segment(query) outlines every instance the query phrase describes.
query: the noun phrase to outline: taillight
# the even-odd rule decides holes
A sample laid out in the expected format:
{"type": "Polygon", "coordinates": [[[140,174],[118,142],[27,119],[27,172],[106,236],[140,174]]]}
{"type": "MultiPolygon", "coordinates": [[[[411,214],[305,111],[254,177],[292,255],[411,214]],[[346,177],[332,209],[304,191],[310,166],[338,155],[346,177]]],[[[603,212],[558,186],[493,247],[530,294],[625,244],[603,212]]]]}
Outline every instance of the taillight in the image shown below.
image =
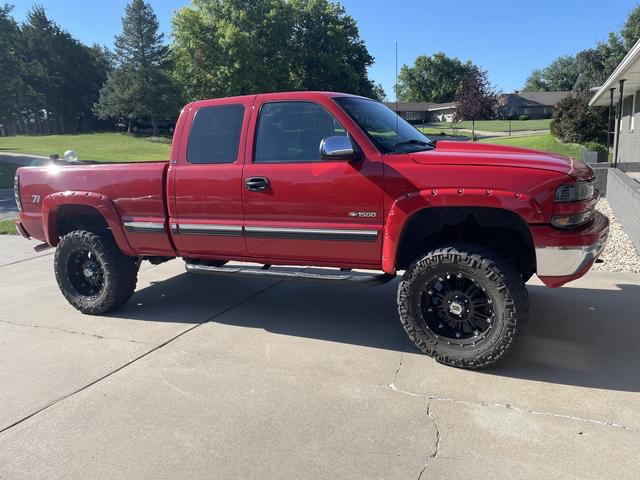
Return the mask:
{"type": "Polygon", "coordinates": [[[22,206],[20,196],[19,175],[16,171],[16,174],[14,178],[14,194],[16,205],[17,205],[18,211],[22,211],[22,206]]]}

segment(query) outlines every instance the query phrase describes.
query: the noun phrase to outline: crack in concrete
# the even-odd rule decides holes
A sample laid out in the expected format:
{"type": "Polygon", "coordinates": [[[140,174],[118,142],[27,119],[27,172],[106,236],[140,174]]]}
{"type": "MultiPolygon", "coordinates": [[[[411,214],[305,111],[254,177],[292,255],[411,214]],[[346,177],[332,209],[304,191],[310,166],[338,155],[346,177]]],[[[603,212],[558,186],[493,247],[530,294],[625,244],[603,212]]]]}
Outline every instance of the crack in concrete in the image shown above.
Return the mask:
{"type": "Polygon", "coordinates": [[[24,259],[11,262],[4,264],[0,264],[0,268],[8,266],[14,265],[28,261],[45,257],[53,255],[54,252],[50,252],[42,255],[39,255],[24,259]]]}
{"type": "Polygon", "coordinates": [[[488,402],[471,402],[445,397],[434,396],[416,393],[398,389],[394,383],[384,386],[377,385],[377,387],[406,395],[422,398],[426,398],[429,401],[449,402],[469,406],[493,408],[502,408],[526,414],[553,417],[583,422],[601,426],[617,428],[633,431],[639,431],[637,427],[626,426],[611,422],[601,420],[589,419],[568,415],[550,412],[539,411],[518,407],[513,405],[488,402]]]}
{"type": "Polygon", "coordinates": [[[83,386],[53,401],[7,426],[0,429],[0,435],[48,409],[61,402],[91,387],[135,363],[147,356],[159,350],[192,331],[237,307],[249,301],[280,284],[284,280],[280,280],[272,284],[265,288],[254,293],[213,315],[202,322],[194,325],[186,329],[138,356],[128,362],[83,386]]]}
{"type": "Polygon", "coordinates": [[[0,320],[0,323],[4,323],[12,325],[19,326],[27,328],[38,328],[50,330],[59,331],[64,333],[73,334],[92,337],[98,339],[103,340],[120,341],[133,343],[145,345],[155,345],[152,343],[129,339],[114,337],[107,337],[95,334],[88,333],[84,332],[76,331],[69,330],[54,326],[50,326],[27,324],[23,324],[18,322],[14,322],[5,320],[0,320]]]}
{"type": "Polygon", "coordinates": [[[394,385],[396,382],[400,371],[402,367],[405,355],[405,341],[403,338],[402,349],[402,350],[399,364],[395,372],[391,385],[394,385]]]}
{"type": "Polygon", "coordinates": [[[440,447],[441,435],[438,423],[433,413],[429,399],[427,399],[427,415],[433,422],[436,433],[436,440],[433,452],[426,458],[424,464],[424,468],[419,472],[418,480],[421,480],[423,475],[428,468],[430,463],[435,460],[438,456],[440,447]]]}

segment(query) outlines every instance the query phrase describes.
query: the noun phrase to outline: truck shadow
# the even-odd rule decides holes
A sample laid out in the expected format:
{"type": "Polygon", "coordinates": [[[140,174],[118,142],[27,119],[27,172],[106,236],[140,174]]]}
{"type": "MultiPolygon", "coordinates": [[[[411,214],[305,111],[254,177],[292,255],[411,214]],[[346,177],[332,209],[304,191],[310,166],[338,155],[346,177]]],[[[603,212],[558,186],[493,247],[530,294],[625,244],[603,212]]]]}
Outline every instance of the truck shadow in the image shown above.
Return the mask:
{"type": "MultiPolygon", "coordinates": [[[[477,375],[494,375],[561,384],[626,391],[640,391],[640,285],[620,284],[617,290],[574,288],[551,289],[540,286],[528,286],[531,307],[528,328],[508,358],[493,367],[480,371],[477,375]]],[[[213,322],[241,327],[259,328],[275,334],[301,337],[420,354],[407,340],[398,320],[395,305],[396,281],[381,287],[351,287],[336,285],[312,285],[294,282],[284,282],[252,299],[215,317],[213,322]]],[[[237,295],[238,289],[248,294],[262,290],[274,282],[195,276],[182,274],[138,291],[128,305],[111,315],[134,320],[198,323],[204,319],[190,312],[206,310],[215,312],[216,300],[237,295]]]]}

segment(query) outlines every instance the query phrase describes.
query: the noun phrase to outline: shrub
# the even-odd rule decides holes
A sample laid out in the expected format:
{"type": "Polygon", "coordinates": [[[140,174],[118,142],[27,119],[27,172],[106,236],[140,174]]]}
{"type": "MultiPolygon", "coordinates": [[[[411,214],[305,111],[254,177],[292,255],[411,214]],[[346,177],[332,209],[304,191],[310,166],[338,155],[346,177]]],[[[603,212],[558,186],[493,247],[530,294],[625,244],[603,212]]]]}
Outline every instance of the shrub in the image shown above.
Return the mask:
{"type": "Polygon", "coordinates": [[[518,120],[524,121],[525,120],[529,120],[529,116],[527,115],[519,115],[518,118],[518,120]]]}
{"type": "Polygon", "coordinates": [[[582,97],[568,97],[560,101],[556,106],[554,112],[554,116],[550,126],[552,134],[563,142],[568,143],[582,143],[593,140],[598,140],[606,130],[607,115],[605,109],[599,108],[590,108],[588,105],[588,98],[582,97]]]}
{"type": "Polygon", "coordinates": [[[582,146],[587,150],[593,152],[603,152],[607,151],[607,147],[604,145],[598,142],[590,141],[591,142],[587,142],[582,146]]]}

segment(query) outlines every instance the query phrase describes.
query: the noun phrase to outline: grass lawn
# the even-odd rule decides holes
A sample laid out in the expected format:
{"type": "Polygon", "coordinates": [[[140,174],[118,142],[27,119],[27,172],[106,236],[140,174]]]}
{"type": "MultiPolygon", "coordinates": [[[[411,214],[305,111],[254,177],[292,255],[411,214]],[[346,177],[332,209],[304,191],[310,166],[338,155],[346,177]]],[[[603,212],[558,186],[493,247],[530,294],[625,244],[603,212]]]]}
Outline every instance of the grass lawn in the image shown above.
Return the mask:
{"type": "Polygon", "coordinates": [[[428,136],[436,137],[442,134],[449,136],[459,136],[469,138],[470,136],[469,134],[458,132],[451,130],[445,130],[440,128],[420,127],[417,129],[428,136]]]}
{"type": "Polygon", "coordinates": [[[481,142],[535,149],[559,154],[576,158],[581,158],[582,145],[570,143],[562,143],[549,133],[541,135],[517,137],[483,139],[481,142]]]}
{"type": "MultiPolygon", "coordinates": [[[[511,122],[508,120],[492,120],[476,121],[475,126],[476,130],[496,132],[509,132],[509,123],[511,123],[511,131],[534,130],[549,130],[551,119],[536,119],[534,120],[512,120],[511,122]]],[[[472,130],[472,121],[463,121],[457,124],[456,123],[454,130],[459,128],[472,130]]],[[[451,122],[439,122],[441,123],[429,124],[432,127],[440,129],[451,129],[451,122]]]]}
{"type": "Polygon", "coordinates": [[[128,161],[138,161],[165,160],[169,158],[171,140],[166,137],[147,137],[128,135],[123,133],[106,132],[100,133],[53,135],[26,135],[10,137],[0,137],[0,152],[4,151],[47,156],[56,152],[62,158],[64,151],[71,149],[77,152],[80,160],[107,161],[123,162],[128,161]]]}
{"type": "Polygon", "coordinates": [[[10,219],[12,220],[0,220],[0,235],[19,235],[15,226],[14,220],[10,219]]]}

